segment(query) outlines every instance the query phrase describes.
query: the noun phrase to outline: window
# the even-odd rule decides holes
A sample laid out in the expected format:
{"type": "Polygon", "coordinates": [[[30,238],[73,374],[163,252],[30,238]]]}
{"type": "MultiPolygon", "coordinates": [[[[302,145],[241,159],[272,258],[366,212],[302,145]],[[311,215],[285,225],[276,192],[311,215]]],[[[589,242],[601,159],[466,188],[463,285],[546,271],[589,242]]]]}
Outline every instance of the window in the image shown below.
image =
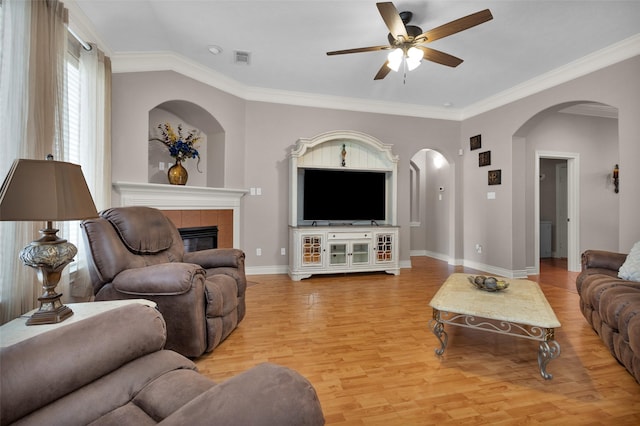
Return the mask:
{"type": "MultiPolygon", "coordinates": [[[[77,46],[70,40],[69,44],[70,48],[66,58],[66,80],[65,103],[65,131],[66,139],[63,150],[64,154],[61,160],[77,164],[80,163],[80,91],[80,74],[79,61],[76,54],[77,50],[77,46]]],[[[82,244],[79,221],[69,221],[58,224],[61,228],[61,234],[70,242],[78,247],[82,244]]],[[[76,271],[76,262],[74,261],[70,266],[70,272],[76,271]]]]}

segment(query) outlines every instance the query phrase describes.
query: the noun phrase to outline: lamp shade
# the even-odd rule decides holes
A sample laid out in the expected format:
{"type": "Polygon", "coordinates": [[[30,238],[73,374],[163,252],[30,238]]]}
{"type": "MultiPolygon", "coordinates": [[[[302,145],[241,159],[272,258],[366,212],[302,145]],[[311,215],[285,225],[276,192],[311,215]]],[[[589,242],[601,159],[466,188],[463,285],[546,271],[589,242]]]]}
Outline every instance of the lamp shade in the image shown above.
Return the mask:
{"type": "Polygon", "coordinates": [[[72,163],[48,160],[16,159],[4,181],[0,190],[0,221],[54,221],[81,220],[98,216],[97,211],[80,166],[72,163]]]}

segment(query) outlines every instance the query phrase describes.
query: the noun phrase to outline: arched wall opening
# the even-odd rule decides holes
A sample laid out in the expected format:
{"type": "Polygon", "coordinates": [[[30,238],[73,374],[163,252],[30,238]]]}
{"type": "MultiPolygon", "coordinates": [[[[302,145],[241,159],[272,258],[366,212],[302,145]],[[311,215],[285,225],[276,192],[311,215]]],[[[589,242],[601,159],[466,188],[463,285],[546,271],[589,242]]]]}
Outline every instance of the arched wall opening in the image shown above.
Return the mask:
{"type": "Polygon", "coordinates": [[[452,237],[453,217],[453,200],[454,196],[452,175],[453,169],[447,159],[438,151],[431,149],[420,149],[410,160],[409,174],[410,188],[410,251],[412,256],[427,256],[437,258],[451,263],[453,258],[454,241],[452,237]]]}
{"type": "Polygon", "coordinates": [[[148,182],[164,184],[168,183],[167,170],[175,161],[170,155],[166,146],[156,139],[161,137],[161,131],[158,126],[168,122],[177,132],[177,127],[181,124],[185,137],[191,130],[195,130],[200,139],[196,144],[201,160],[189,159],[183,165],[189,173],[188,186],[193,186],[217,188],[224,188],[225,164],[225,132],[219,122],[207,111],[198,105],[188,101],[180,100],[171,100],[158,105],[149,111],[148,182]]]}
{"type": "Polygon", "coordinates": [[[514,176],[513,188],[514,216],[524,218],[519,223],[514,222],[514,265],[517,269],[526,268],[528,274],[538,274],[540,270],[540,257],[563,258],[566,249],[567,270],[580,271],[580,253],[589,248],[615,251],[619,243],[619,196],[613,191],[612,172],[615,164],[619,163],[619,149],[617,107],[586,101],[577,101],[556,105],[539,112],[522,125],[513,136],[513,168],[525,171],[519,176],[514,176]],[[566,166],[566,181],[563,181],[563,166],[566,166]]]}

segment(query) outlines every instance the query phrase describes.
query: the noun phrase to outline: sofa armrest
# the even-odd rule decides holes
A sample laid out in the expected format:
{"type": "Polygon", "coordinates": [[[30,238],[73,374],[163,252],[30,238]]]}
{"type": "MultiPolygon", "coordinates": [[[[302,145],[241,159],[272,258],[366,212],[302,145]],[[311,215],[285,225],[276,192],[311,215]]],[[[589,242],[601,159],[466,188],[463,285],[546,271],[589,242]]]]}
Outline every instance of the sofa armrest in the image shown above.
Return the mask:
{"type": "MultiPolygon", "coordinates": [[[[67,325],[63,322],[59,327],[0,350],[0,363],[2,370],[0,377],[0,424],[9,424],[96,380],[145,355],[160,351],[165,344],[166,334],[165,320],[156,309],[140,304],[129,304],[67,325]]],[[[49,424],[56,423],[49,418],[49,424]]]]}
{"type": "Polygon", "coordinates": [[[582,270],[584,271],[588,269],[606,269],[617,272],[627,258],[627,254],[618,253],[600,250],[587,250],[582,255],[581,262],[582,260],[582,270]]]}
{"type": "Polygon", "coordinates": [[[195,264],[185,263],[177,263],[173,262],[125,270],[118,274],[114,279],[112,283],[113,287],[118,291],[125,294],[141,296],[158,295],[166,296],[183,294],[189,292],[193,285],[194,281],[199,280],[205,281],[205,271],[199,266],[195,264]]]}
{"type": "Polygon", "coordinates": [[[183,259],[185,262],[197,264],[206,269],[221,267],[225,267],[242,268],[244,271],[244,261],[245,255],[242,250],[230,248],[224,248],[220,249],[210,249],[191,252],[186,252],[183,259]]]}
{"type": "Polygon", "coordinates": [[[215,386],[194,399],[159,423],[165,425],[244,425],[261,426],[284,425],[324,425],[324,418],[316,392],[311,383],[298,373],[288,368],[268,363],[264,363],[215,386]]]}

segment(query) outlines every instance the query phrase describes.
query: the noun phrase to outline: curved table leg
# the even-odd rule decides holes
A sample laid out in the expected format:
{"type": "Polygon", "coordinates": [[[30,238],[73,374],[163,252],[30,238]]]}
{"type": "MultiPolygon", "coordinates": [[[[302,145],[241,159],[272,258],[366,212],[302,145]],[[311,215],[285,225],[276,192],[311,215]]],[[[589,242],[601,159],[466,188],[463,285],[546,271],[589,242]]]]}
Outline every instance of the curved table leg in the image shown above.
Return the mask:
{"type": "Polygon", "coordinates": [[[539,346],[538,357],[538,362],[540,369],[540,373],[544,379],[549,380],[554,376],[546,371],[547,364],[553,359],[557,358],[560,354],[560,345],[554,340],[550,340],[541,342],[539,346]]]}
{"type": "Polygon", "coordinates": [[[440,320],[440,315],[439,310],[433,309],[433,318],[429,322],[429,326],[434,334],[440,342],[441,347],[434,350],[437,355],[442,355],[446,347],[448,340],[448,335],[444,329],[444,324],[440,320]]]}

